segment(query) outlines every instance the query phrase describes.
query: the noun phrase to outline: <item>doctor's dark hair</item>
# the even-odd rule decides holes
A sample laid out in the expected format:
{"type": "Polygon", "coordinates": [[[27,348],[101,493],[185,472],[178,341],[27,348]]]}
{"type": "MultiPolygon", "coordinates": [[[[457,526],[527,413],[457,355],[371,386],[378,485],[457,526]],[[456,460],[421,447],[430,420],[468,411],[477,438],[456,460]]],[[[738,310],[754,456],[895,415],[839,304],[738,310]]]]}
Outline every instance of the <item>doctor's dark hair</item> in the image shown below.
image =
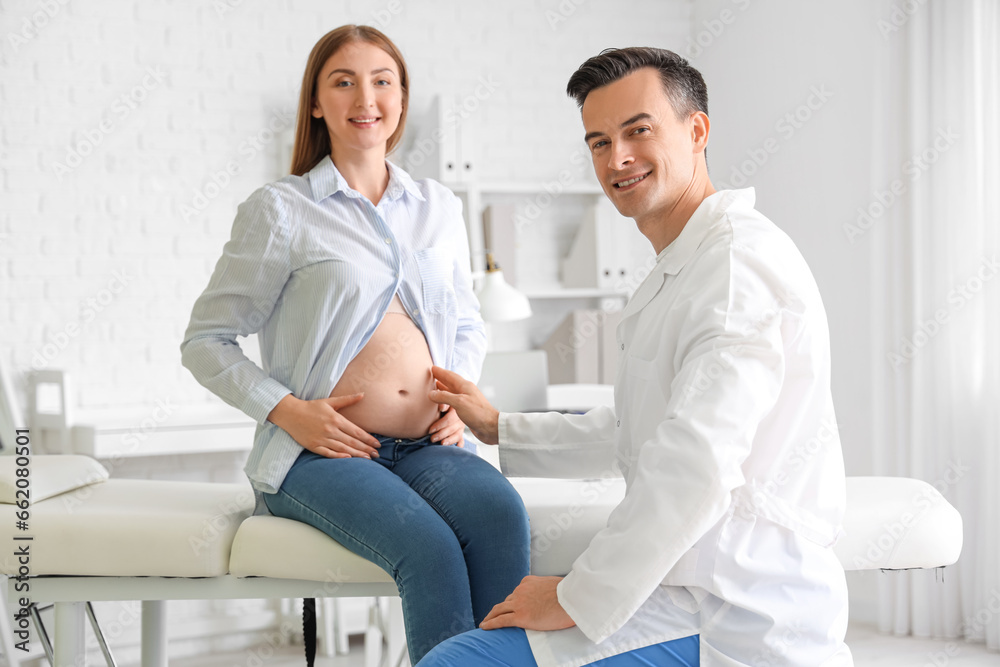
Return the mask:
{"type": "Polygon", "coordinates": [[[631,47],[618,49],[606,49],[599,54],[586,60],[571,77],[567,85],[567,94],[576,100],[578,107],[582,107],[589,93],[596,89],[613,83],[642,68],[650,67],[658,71],[665,91],[679,119],[687,118],[694,111],[708,112],[708,102],[707,87],[701,74],[685,59],[672,51],[649,47],[631,47]]]}
{"type": "Polygon", "coordinates": [[[399,144],[404,132],[408,106],[408,71],[401,52],[389,38],[376,28],[362,25],[344,25],[329,32],[316,43],[309,56],[303,78],[298,108],[291,168],[290,174],[302,176],[332,152],[328,129],[323,118],[313,118],[312,113],[319,76],[327,61],[343,47],[352,43],[363,42],[375,45],[390,55],[398,66],[402,99],[402,111],[397,128],[387,140],[386,154],[390,153],[399,144]]]}

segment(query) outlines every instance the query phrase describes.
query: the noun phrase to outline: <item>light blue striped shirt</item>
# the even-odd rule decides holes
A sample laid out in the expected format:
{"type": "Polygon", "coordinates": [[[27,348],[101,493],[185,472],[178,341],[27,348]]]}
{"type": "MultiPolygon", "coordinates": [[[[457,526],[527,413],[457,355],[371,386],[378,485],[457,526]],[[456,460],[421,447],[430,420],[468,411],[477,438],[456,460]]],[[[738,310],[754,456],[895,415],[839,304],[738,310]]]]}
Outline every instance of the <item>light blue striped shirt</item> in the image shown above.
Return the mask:
{"type": "Polygon", "coordinates": [[[259,422],[245,471],[258,492],[275,493],[303,447],[266,417],[287,393],[308,401],[329,396],[349,362],[361,351],[381,321],[396,292],[410,317],[425,335],[433,362],[477,382],[486,348],[485,329],[472,288],[468,242],[459,198],[434,180],[414,181],[405,171],[387,162],[391,178],[377,207],[347,184],[328,156],[303,177],[289,176],[256,190],[238,209],[230,237],[205,291],[196,301],[181,350],[183,364],[203,386],[259,422]],[[258,333],[263,370],[242,353],[236,338],[258,333]]]}

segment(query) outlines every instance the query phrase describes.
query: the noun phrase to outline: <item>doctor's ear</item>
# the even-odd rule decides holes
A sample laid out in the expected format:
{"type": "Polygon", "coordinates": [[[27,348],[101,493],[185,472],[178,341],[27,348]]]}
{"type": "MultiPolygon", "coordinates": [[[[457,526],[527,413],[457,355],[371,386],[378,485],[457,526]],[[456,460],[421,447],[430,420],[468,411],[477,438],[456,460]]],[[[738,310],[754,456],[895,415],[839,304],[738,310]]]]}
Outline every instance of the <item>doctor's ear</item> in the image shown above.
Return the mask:
{"type": "Polygon", "coordinates": [[[710,121],[707,115],[701,111],[692,112],[690,119],[691,125],[691,135],[693,146],[693,153],[702,152],[707,146],[710,129],[710,121]]]}

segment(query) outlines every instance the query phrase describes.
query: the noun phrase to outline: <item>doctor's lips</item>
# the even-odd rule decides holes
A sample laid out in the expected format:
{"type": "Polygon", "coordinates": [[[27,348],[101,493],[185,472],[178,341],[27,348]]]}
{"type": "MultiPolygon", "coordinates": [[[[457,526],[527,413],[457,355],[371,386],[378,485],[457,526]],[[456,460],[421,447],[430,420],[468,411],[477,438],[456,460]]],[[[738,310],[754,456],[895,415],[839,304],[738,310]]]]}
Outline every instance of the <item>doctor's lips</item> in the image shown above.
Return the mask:
{"type": "Polygon", "coordinates": [[[651,171],[620,179],[612,183],[613,187],[620,190],[628,189],[646,178],[652,172],[651,171]]]}

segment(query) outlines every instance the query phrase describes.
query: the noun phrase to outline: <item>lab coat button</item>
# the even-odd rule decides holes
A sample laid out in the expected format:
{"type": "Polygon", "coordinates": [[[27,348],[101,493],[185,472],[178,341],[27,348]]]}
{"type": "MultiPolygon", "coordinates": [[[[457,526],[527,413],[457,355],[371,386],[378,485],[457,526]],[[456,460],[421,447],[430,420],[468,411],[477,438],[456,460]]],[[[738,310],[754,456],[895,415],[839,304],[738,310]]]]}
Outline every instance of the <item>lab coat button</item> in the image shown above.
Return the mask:
{"type": "Polygon", "coordinates": [[[619,427],[620,427],[620,420],[618,420],[616,426],[619,427]]]}
{"type": "Polygon", "coordinates": [[[624,344],[621,344],[621,350],[624,350],[624,344]]]}

